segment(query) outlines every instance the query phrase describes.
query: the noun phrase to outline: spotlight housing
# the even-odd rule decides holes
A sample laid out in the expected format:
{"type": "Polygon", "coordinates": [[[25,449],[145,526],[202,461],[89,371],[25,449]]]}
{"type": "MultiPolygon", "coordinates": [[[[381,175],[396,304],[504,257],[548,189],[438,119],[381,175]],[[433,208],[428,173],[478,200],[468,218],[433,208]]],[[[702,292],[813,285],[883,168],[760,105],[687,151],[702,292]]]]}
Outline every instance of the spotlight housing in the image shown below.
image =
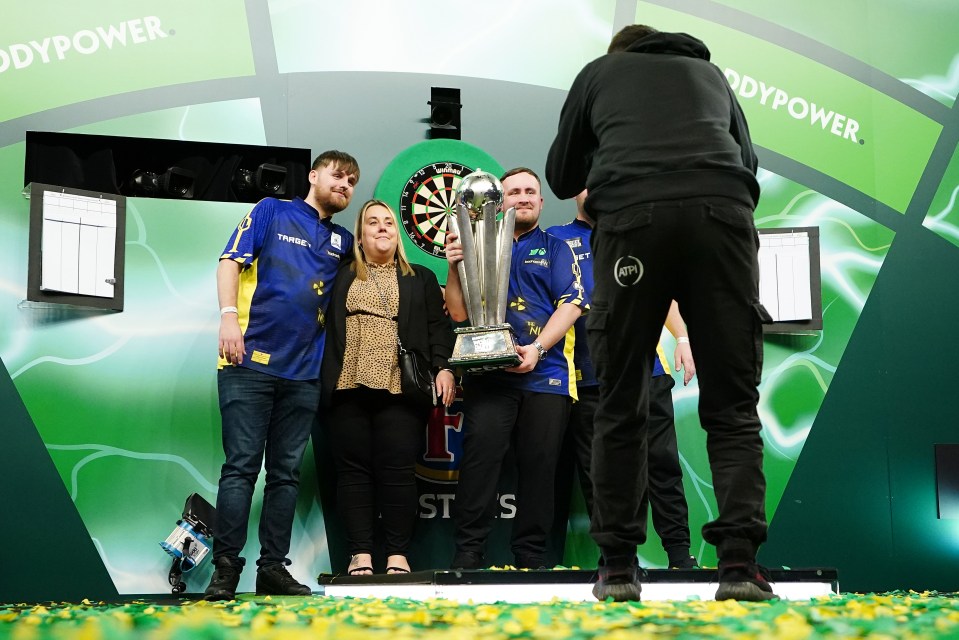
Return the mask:
{"type": "Polygon", "coordinates": [[[280,197],[286,195],[287,187],[287,169],[279,165],[268,163],[262,163],[254,170],[243,168],[238,169],[234,177],[233,184],[238,193],[247,195],[258,192],[263,195],[280,197]]]}
{"type": "Polygon", "coordinates": [[[133,173],[130,182],[131,192],[136,196],[193,199],[196,179],[196,173],[176,166],[171,166],[164,173],[159,174],[148,171],[138,170],[133,173]]]}
{"type": "Polygon", "coordinates": [[[432,87],[431,92],[429,122],[430,128],[429,139],[461,139],[461,114],[460,89],[454,88],[432,87]]]}

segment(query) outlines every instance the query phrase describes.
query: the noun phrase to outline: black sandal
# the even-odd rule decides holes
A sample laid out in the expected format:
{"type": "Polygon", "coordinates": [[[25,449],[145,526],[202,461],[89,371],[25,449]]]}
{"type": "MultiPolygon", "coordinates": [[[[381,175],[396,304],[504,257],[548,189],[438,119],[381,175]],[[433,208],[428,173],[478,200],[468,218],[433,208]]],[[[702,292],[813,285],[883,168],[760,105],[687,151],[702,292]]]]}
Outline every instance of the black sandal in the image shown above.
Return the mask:
{"type": "Polygon", "coordinates": [[[372,567],[366,566],[359,566],[348,570],[348,575],[355,576],[372,575],[373,571],[372,567]],[[361,573],[361,572],[369,571],[369,574],[361,573]]]}
{"type": "Polygon", "coordinates": [[[403,567],[388,566],[386,570],[387,574],[406,574],[410,573],[410,569],[402,568],[403,567]]]}
{"type": "MultiPolygon", "coordinates": [[[[356,566],[348,569],[348,575],[353,576],[373,575],[373,570],[372,566],[356,566]],[[369,572],[368,574],[362,572],[369,572]]],[[[351,557],[350,565],[352,565],[354,558],[355,560],[356,555],[351,557]]]]}

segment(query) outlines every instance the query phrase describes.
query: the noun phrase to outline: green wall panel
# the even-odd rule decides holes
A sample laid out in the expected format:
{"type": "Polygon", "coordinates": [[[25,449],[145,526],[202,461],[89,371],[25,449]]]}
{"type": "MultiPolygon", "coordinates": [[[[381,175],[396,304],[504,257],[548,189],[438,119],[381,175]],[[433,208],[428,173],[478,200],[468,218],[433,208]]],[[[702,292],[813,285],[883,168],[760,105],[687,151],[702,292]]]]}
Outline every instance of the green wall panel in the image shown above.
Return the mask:
{"type": "MultiPolygon", "coordinates": [[[[171,531],[186,495],[194,490],[213,500],[221,456],[213,370],[216,336],[215,259],[247,205],[130,199],[128,212],[126,309],[118,314],[22,304],[26,290],[28,203],[21,195],[26,129],[225,142],[344,149],[356,155],[364,169],[354,204],[369,197],[388,163],[424,137],[430,86],[463,87],[464,138],[506,166],[542,167],[568,83],[584,63],[602,53],[611,33],[633,18],[702,37],[739,92],[763,160],[763,197],[755,219],[762,228],[815,225],[821,229],[824,330],[808,335],[768,336],[761,402],[772,527],[761,558],[772,565],[836,565],[843,589],[953,588],[948,568],[959,558],[959,524],[936,518],[932,444],[958,441],[954,418],[959,409],[947,367],[959,357],[951,335],[959,309],[959,235],[955,207],[959,178],[957,90],[959,15],[948,0],[769,3],[751,0],[497,2],[485,8],[496,19],[468,37],[419,29],[435,5],[385,8],[368,0],[332,11],[330,3],[226,0],[204,3],[109,0],[78,10],[45,0],[17,5],[0,29],[0,281],[0,398],[13,444],[1,453],[18,481],[0,484],[0,504],[32,518],[36,496],[42,496],[50,526],[41,539],[50,560],[41,572],[30,558],[17,558],[4,600],[165,592],[169,560],[157,543],[171,531]],[[67,36],[71,48],[43,63],[43,41],[67,36]],[[833,113],[827,128],[811,122],[812,104],[833,113]],[[110,28],[126,30],[127,44],[104,45],[110,28]],[[75,580],[60,579],[69,548],[75,580]],[[148,20],[166,35],[136,33],[148,20]],[[837,113],[847,118],[832,133],[837,113]]],[[[693,383],[674,392],[695,553],[709,565],[716,559],[698,529],[716,513],[693,383]]],[[[333,566],[317,486],[329,462],[306,460],[294,531],[294,574],[304,581],[333,566]]],[[[596,555],[581,516],[573,514],[566,560],[591,567],[596,555]]],[[[572,218],[573,208],[547,193],[546,226],[572,218]]],[[[652,567],[666,562],[654,536],[639,554],[652,567]]],[[[16,545],[20,531],[7,527],[0,546],[16,545]]],[[[208,564],[189,580],[198,589],[209,576],[208,564]]],[[[450,520],[437,518],[430,533],[449,531],[450,520]]],[[[256,503],[247,556],[255,555],[256,503]]],[[[251,590],[254,573],[247,571],[240,586],[251,590]]],[[[356,206],[339,222],[351,227],[356,206]]]]}

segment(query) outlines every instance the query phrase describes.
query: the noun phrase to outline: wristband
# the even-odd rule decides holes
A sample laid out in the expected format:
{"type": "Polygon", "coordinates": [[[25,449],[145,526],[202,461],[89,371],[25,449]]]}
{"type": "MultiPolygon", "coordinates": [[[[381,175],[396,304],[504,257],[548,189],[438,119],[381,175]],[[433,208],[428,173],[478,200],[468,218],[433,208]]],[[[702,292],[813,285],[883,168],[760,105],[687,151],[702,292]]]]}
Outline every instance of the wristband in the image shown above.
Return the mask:
{"type": "Polygon", "coordinates": [[[681,336],[676,339],[678,344],[689,344],[689,338],[685,336],[681,336]]]}
{"type": "Polygon", "coordinates": [[[238,308],[235,306],[225,306],[227,307],[222,307],[220,310],[220,314],[221,316],[227,313],[234,313],[238,314],[238,308]]]}

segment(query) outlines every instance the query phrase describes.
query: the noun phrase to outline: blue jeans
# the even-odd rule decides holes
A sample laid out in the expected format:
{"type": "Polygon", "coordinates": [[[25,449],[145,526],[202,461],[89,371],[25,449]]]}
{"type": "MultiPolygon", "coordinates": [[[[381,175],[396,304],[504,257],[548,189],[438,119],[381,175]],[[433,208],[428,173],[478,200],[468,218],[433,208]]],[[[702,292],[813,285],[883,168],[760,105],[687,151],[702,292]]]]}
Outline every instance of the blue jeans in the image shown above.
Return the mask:
{"type": "Polygon", "coordinates": [[[218,388],[225,462],[222,466],[216,505],[217,517],[214,540],[214,558],[225,557],[238,558],[245,544],[254,487],[265,458],[266,477],[259,528],[260,556],[256,565],[287,564],[298,491],[300,464],[319,405],[319,385],[317,380],[299,381],[287,380],[241,367],[226,367],[218,372],[218,388]]]}

